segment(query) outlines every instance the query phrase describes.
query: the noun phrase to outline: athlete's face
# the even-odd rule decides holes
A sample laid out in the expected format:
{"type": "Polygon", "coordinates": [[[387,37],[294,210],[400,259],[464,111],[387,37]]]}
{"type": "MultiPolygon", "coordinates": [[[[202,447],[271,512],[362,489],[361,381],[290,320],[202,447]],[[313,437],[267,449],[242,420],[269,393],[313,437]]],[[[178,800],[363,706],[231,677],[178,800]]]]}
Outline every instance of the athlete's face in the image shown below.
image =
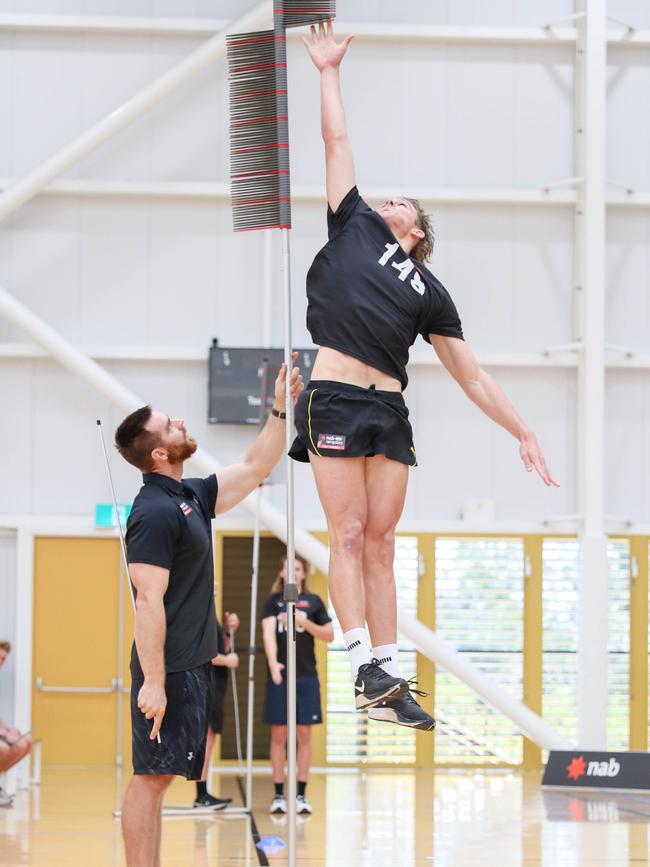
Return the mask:
{"type": "Polygon", "coordinates": [[[195,439],[188,435],[183,418],[171,418],[165,413],[154,410],[146,426],[147,430],[158,433],[161,444],[152,451],[152,456],[156,463],[167,462],[172,465],[182,463],[195,453],[197,446],[195,439]]]}
{"type": "Polygon", "coordinates": [[[400,197],[387,199],[379,209],[379,213],[388,225],[395,237],[399,239],[407,238],[412,241],[414,247],[424,236],[424,232],[418,225],[418,215],[416,209],[408,199],[400,197]]]}
{"type": "MultiPolygon", "coordinates": [[[[303,564],[300,560],[296,559],[294,567],[294,579],[299,589],[301,588],[305,577],[305,572],[303,564]]],[[[282,568],[280,572],[280,576],[286,584],[287,576],[287,562],[285,558],[282,568]]]]}

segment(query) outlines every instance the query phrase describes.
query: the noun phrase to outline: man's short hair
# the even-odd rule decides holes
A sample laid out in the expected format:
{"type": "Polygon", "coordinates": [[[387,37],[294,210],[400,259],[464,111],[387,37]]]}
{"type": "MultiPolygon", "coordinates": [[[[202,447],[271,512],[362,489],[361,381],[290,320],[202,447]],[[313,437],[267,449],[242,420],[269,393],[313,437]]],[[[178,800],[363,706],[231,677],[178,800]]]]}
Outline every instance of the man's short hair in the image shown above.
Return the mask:
{"type": "Polygon", "coordinates": [[[10,641],[6,640],[2,640],[1,642],[0,640],[0,650],[1,650],[5,651],[8,655],[11,651],[11,647],[12,648],[10,641]]]}
{"type": "Polygon", "coordinates": [[[412,256],[420,262],[425,263],[429,260],[432,254],[434,245],[435,237],[432,220],[431,216],[427,213],[417,199],[406,199],[412,204],[416,211],[417,215],[417,220],[416,225],[424,232],[424,236],[412,250],[412,256]]]}
{"type": "Polygon", "coordinates": [[[151,456],[151,451],[161,444],[161,438],[159,433],[149,431],[145,427],[152,415],[152,407],[148,405],[134,411],[121,422],[115,433],[115,445],[118,451],[125,460],[143,472],[149,472],[153,470],[154,463],[151,456]]]}

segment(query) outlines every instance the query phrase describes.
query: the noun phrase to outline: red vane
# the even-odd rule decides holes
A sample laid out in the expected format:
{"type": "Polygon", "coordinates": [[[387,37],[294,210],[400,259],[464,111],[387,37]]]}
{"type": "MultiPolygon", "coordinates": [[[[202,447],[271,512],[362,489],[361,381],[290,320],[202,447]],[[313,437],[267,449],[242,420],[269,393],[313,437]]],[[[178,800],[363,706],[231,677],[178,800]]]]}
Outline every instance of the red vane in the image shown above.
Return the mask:
{"type": "Polygon", "coordinates": [[[286,68],[287,64],[285,63],[274,63],[272,64],[257,65],[246,67],[241,67],[236,69],[231,72],[231,78],[243,72],[265,69],[274,68],[286,68]]]}
{"type": "Polygon", "coordinates": [[[262,223],[260,225],[242,228],[235,228],[234,231],[239,232],[255,231],[263,228],[266,229],[278,228],[279,229],[290,229],[292,228],[290,224],[275,224],[269,225],[262,223]]]}
{"type": "Polygon", "coordinates": [[[262,118],[242,121],[238,121],[231,124],[231,128],[238,128],[244,126],[264,123],[269,121],[276,120],[286,121],[289,118],[286,116],[270,116],[262,118]]]}
{"type": "Polygon", "coordinates": [[[275,90],[271,90],[254,92],[240,96],[235,96],[231,97],[231,101],[239,101],[249,99],[255,97],[268,95],[287,94],[288,90],[277,89],[275,90]]]}
{"type": "Polygon", "coordinates": [[[266,36],[238,41],[235,39],[229,39],[229,45],[236,47],[249,44],[264,43],[274,41],[285,41],[286,36],[270,34],[266,36]]]}
{"type": "Polygon", "coordinates": [[[265,150],[277,148],[288,148],[288,143],[275,143],[277,144],[255,146],[233,149],[230,153],[235,154],[265,150]]]}

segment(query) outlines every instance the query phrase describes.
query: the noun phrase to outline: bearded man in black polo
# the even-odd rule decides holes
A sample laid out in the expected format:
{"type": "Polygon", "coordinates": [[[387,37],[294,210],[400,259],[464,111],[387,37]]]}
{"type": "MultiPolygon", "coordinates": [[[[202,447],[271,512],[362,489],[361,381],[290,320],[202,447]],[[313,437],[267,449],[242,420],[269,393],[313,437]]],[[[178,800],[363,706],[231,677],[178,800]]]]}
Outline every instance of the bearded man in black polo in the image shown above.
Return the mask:
{"type": "MultiPolygon", "coordinates": [[[[130,575],[136,594],[135,638],[131,658],[131,708],[134,775],[127,790],[122,811],[122,826],[128,867],[157,867],[160,863],[162,797],[176,774],[193,781],[201,779],[208,724],[210,662],[218,654],[218,636],[214,600],[211,518],[236,506],[266,478],[281,456],[285,442],[284,414],[286,369],[283,364],[275,384],[275,404],[268,421],[241,463],[229,466],[206,478],[183,479],[183,463],[195,453],[198,444],[188,435],[183,419],[174,419],[148,406],[135,411],[119,425],[115,437],[117,450],[130,463],[143,472],[143,486],[136,497],[127,525],[126,541],[130,575]]],[[[294,403],[304,387],[297,367],[293,369],[289,382],[294,403]]]]}

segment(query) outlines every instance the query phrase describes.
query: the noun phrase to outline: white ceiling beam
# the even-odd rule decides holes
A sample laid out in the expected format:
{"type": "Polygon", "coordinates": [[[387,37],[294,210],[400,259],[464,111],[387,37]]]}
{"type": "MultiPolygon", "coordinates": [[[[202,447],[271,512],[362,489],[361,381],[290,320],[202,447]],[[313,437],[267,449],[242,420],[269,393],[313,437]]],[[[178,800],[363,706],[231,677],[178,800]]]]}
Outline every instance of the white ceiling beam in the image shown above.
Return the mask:
{"type": "Polygon", "coordinates": [[[223,56],[226,51],[226,36],[231,32],[245,32],[256,29],[271,20],[272,2],[265,0],[249,13],[235,21],[231,28],[212,37],[165,73],[72,141],[55,153],[0,195],[0,220],[4,219],[36,195],[53,181],[167,97],[223,56]]]}

